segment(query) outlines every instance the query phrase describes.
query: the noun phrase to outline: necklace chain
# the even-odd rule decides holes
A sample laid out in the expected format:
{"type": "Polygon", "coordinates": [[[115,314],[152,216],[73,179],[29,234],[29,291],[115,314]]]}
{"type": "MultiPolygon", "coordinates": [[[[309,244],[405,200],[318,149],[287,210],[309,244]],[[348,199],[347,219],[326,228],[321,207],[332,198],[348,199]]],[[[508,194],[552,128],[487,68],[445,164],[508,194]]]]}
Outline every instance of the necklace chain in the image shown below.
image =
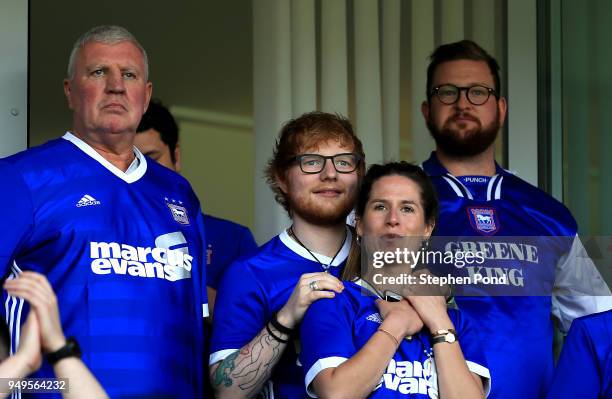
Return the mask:
{"type": "Polygon", "coordinates": [[[329,268],[343,248],[347,238],[347,233],[345,229],[345,233],[344,238],[340,246],[335,254],[330,261],[329,264],[325,264],[319,260],[309,248],[305,246],[302,242],[297,236],[293,229],[292,225],[288,230],[288,234],[302,247],[317,261],[327,274],[329,268]]]}

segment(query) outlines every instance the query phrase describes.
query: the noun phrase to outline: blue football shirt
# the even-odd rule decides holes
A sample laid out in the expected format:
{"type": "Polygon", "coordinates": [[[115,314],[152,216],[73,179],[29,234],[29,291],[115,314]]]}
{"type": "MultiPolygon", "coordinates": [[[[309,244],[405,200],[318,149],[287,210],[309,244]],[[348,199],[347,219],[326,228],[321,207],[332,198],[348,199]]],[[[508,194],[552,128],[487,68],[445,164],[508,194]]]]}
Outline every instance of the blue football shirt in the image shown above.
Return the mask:
{"type": "MultiPolygon", "coordinates": [[[[377,297],[372,294],[368,294],[357,279],[356,283],[345,281],[345,290],[333,298],[320,300],[310,306],[301,325],[301,334],[302,350],[300,357],[306,374],[305,384],[311,397],[317,397],[310,385],[318,373],[327,368],[335,368],[349,359],[359,351],[377,331],[383,321],[375,303],[377,297]]],[[[390,361],[380,381],[368,398],[439,398],[437,375],[431,340],[429,332],[425,328],[410,339],[404,339],[390,361]]],[[[468,369],[484,379],[485,393],[489,391],[491,383],[487,364],[479,335],[458,310],[449,309],[449,316],[455,327],[468,369]]]]}
{"type": "Polygon", "coordinates": [[[547,194],[496,165],[496,176],[453,176],[440,164],[434,152],[422,166],[432,179],[440,202],[440,211],[434,234],[447,243],[444,249],[483,248],[486,262],[481,266],[465,266],[461,272],[469,274],[480,273],[487,276],[505,275],[508,279],[508,290],[513,293],[509,296],[458,296],[455,301],[465,315],[471,318],[482,333],[492,380],[491,398],[542,398],[546,393],[553,373],[553,328],[551,312],[559,321],[565,331],[575,317],[612,308],[612,297],[595,295],[610,295],[610,291],[584,250],[577,235],[577,224],[565,206],[547,194]]]}
{"type": "Polygon", "coordinates": [[[228,220],[204,214],[204,227],[207,244],[207,286],[212,288],[217,289],[222,275],[228,266],[239,257],[246,256],[254,252],[258,247],[250,230],[246,227],[228,220]]]}
{"type": "Polygon", "coordinates": [[[556,368],[552,385],[548,395],[548,399],[572,399],[577,398],[592,399],[603,398],[612,399],[612,310],[581,317],[574,320],[565,341],[559,362],[556,368]]]}
{"type": "MultiPolygon", "coordinates": [[[[231,265],[221,280],[215,306],[215,315],[211,345],[210,365],[217,363],[242,348],[264,329],[271,316],[285,305],[302,274],[323,271],[322,266],[284,231],[280,235],[275,237],[261,247],[250,257],[239,259],[231,265]]],[[[303,370],[298,361],[299,341],[287,345],[269,380],[262,389],[262,396],[277,398],[302,398],[307,397],[303,382],[303,370]]],[[[343,246],[331,265],[329,272],[336,277],[340,276],[350,249],[352,239],[350,231],[347,227],[347,237],[343,246]]],[[[315,253],[316,257],[325,264],[332,262],[329,257],[315,253]]]]}
{"type": "MultiPolygon", "coordinates": [[[[177,174],[147,159],[135,149],[137,164],[131,173],[125,173],[112,165],[87,144],[68,132],[64,137],[0,160],[0,183],[3,193],[0,208],[0,274],[13,276],[24,270],[40,272],[48,278],[57,295],[64,333],[77,339],[83,351],[83,360],[111,397],[202,397],[203,318],[208,312],[204,282],[206,257],[203,224],[199,203],[188,182],[177,174]]],[[[11,331],[13,354],[18,344],[21,324],[26,318],[27,306],[22,299],[7,296],[5,291],[3,312],[11,331]]],[[[46,362],[34,377],[53,376],[51,367],[46,362]]]]}

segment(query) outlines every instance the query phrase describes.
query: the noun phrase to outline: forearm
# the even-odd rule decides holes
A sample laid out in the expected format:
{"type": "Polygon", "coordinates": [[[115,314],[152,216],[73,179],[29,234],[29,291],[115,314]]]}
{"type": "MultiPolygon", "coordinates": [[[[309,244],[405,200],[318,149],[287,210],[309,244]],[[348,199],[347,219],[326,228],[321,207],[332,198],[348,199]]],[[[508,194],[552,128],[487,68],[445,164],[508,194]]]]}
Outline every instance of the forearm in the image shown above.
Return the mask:
{"type": "Polygon", "coordinates": [[[17,354],[7,358],[7,359],[0,364],[0,378],[22,378],[26,376],[31,373],[31,368],[28,364],[27,360],[18,354],[17,354]]]}
{"type": "Polygon", "coordinates": [[[67,393],[63,393],[62,397],[66,399],[95,398],[108,398],[108,396],[103,388],[81,359],[74,357],[70,357],[59,360],[54,366],[54,372],[57,378],[64,378],[68,379],[68,383],[69,389],[67,393]]]}
{"type": "MultiPolygon", "coordinates": [[[[328,373],[314,379],[314,388],[319,398],[366,398],[373,390],[379,382],[390,360],[397,350],[398,346],[394,339],[385,332],[377,331],[357,353],[345,362],[328,373]]],[[[397,330],[383,323],[380,328],[387,331],[399,341],[403,338],[397,330]]]]}
{"type": "Polygon", "coordinates": [[[434,355],[437,372],[441,399],[460,399],[483,398],[484,394],[482,384],[480,378],[472,374],[468,368],[460,346],[458,341],[454,343],[438,343],[434,345],[434,355]]]}
{"type": "MultiPolygon", "coordinates": [[[[461,399],[484,398],[481,378],[469,371],[460,346],[460,341],[440,342],[433,344],[433,350],[441,399],[461,399]]],[[[454,330],[455,326],[449,316],[444,296],[414,296],[409,299],[423,320],[424,324],[432,335],[443,334],[442,331],[454,330]]]]}
{"type": "MultiPolygon", "coordinates": [[[[271,375],[273,367],[275,366],[287,344],[281,342],[270,336],[265,326],[257,336],[242,348],[211,367],[210,374],[211,382],[217,398],[249,398],[257,394],[271,375]]],[[[269,327],[276,336],[282,339],[288,339],[287,335],[280,332],[270,325],[269,327]]]]}
{"type": "MultiPolygon", "coordinates": [[[[14,355],[5,359],[0,365],[0,378],[13,379],[23,378],[27,376],[30,372],[28,368],[25,360],[20,358],[16,355],[14,355]]],[[[10,396],[12,391],[6,392],[0,392],[0,398],[4,398],[10,396]]]]}

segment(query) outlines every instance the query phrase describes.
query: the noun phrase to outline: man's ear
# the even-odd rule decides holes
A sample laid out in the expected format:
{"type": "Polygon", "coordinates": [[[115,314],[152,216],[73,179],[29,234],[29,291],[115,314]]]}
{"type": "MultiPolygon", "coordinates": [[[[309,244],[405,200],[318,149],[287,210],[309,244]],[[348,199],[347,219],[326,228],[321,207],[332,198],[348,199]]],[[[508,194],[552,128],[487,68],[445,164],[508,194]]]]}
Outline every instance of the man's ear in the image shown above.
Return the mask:
{"type": "Polygon", "coordinates": [[[181,159],[180,144],[177,142],[174,152],[174,167],[176,172],[180,172],[181,168],[181,159]]]}
{"type": "Polygon", "coordinates": [[[73,105],[71,99],[71,81],[67,78],[63,80],[63,87],[64,93],[66,97],[69,109],[73,111],[73,105]]]}
{"type": "Polygon", "coordinates": [[[423,116],[426,123],[429,119],[429,113],[430,111],[429,104],[427,101],[423,101],[421,105],[421,111],[423,116]]]}
{"type": "Polygon", "coordinates": [[[285,176],[277,173],[275,175],[275,180],[280,190],[285,194],[287,194],[288,190],[287,184],[285,178],[285,176]]]}
{"type": "Polygon", "coordinates": [[[507,113],[507,101],[505,97],[500,97],[497,104],[498,108],[500,123],[500,129],[504,124],[507,113]]]}
{"type": "Polygon", "coordinates": [[[148,81],[146,84],[145,93],[145,102],[143,111],[143,115],[147,110],[152,96],[153,85],[152,82],[148,81]]]}

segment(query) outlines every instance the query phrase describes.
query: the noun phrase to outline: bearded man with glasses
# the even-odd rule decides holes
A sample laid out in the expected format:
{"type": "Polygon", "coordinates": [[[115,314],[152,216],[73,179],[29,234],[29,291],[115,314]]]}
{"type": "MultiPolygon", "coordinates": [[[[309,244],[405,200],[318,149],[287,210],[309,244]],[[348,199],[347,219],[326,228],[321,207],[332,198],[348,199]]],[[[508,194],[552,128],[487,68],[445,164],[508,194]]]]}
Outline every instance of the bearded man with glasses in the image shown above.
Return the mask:
{"type": "Polygon", "coordinates": [[[577,224],[568,209],[549,195],[507,171],[495,162],[494,142],[505,120],[507,108],[506,99],[500,95],[501,87],[498,62],[473,41],[465,40],[438,47],[432,54],[427,72],[426,100],[422,105],[422,112],[437,149],[422,166],[431,177],[440,200],[440,214],[434,235],[438,236],[435,247],[480,249],[485,261],[481,267],[469,266],[453,270],[458,273],[504,276],[509,280],[507,286],[493,287],[456,287],[456,303],[463,312],[472,318],[480,331],[491,374],[491,392],[488,398],[543,398],[548,390],[553,370],[553,327],[551,314],[557,319],[562,330],[566,332],[575,317],[609,309],[612,305],[609,289],[585,251],[577,235],[577,224]]]}
{"type": "Polygon", "coordinates": [[[331,298],[345,289],[339,279],[351,249],[355,245],[354,234],[344,222],[355,203],[358,184],[364,173],[364,155],[362,145],[348,120],[337,115],[312,111],[284,124],[266,172],[268,182],[275,194],[277,202],[284,207],[292,221],[292,225],[258,249],[254,255],[237,261],[231,265],[223,277],[218,291],[211,346],[211,380],[218,398],[249,398],[260,394],[265,398],[307,398],[303,379],[304,373],[298,361],[299,337],[295,332],[307,309],[313,302],[323,298],[331,298]]]}

